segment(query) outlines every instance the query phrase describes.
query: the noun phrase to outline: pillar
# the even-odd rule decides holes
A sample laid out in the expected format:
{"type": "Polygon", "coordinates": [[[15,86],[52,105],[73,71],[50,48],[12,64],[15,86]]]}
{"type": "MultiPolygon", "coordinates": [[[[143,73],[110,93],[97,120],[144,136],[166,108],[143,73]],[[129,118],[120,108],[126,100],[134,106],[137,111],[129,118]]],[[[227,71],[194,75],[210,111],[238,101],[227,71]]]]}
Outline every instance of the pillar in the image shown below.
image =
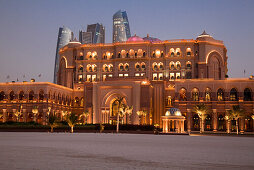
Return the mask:
{"type": "Polygon", "coordinates": [[[7,120],[7,109],[3,109],[3,122],[6,122],[7,120]]]}
{"type": "Polygon", "coordinates": [[[179,120],[176,120],[176,132],[179,133],[179,120]]]}
{"type": "Polygon", "coordinates": [[[47,125],[48,121],[48,118],[47,113],[48,109],[43,109],[43,116],[42,117],[43,121],[43,125],[47,125]]]}
{"type": "Polygon", "coordinates": [[[216,132],[217,132],[218,126],[218,120],[217,109],[212,109],[213,111],[213,131],[216,132]]]}
{"type": "Polygon", "coordinates": [[[22,110],[23,116],[23,122],[27,122],[27,116],[26,109],[24,109],[22,110]]]}
{"type": "Polygon", "coordinates": [[[226,120],[226,125],[227,133],[230,133],[231,131],[231,120],[226,120]]]}
{"type": "Polygon", "coordinates": [[[170,132],[171,128],[171,120],[168,120],[168,132],[170,132]]]}
{"type": "Polygon", "coordinates": [[[181,125],[181,133],[184,133],[184,120],[182,120],[181,125]]]}
{"type": "Polygon", "coordinates": [[[187,130],[189,134],[191,132],[192,120],[192,116],[191,109],[187,109],[187,130]]]}
{"type": "Polygon", "coordinates": [[[246,118],[243,117],[239,118],[240,127],[239,130],[240,128],[240,133],[244,133],[244,131],[245,119],[246,118]]]}

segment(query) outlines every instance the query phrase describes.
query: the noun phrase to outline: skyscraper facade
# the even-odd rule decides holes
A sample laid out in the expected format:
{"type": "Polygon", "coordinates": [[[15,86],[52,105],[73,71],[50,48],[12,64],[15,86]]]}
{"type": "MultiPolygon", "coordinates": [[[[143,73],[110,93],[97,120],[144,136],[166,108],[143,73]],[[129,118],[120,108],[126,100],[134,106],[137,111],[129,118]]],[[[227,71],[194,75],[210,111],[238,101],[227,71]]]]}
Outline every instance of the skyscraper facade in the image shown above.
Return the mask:
{"type": "Polygon", "coordinates": [[[122,42],[127,41],[127,39],[131,37],[130,29],[129,24],[129,23],[126,11],[124,11],[118,10],[113,16],[113,43],[118,42],[122,42]]]}
{"type": "Polygon", "coordinates": [[[68,44],[73,38],[73,32],[68,28],[64,26],[62,27],[60,27],[59,30],[57,43],[56,52],[55,60],[54,75],[54,83],[57,83],[57,74],[59,67],[59,49],[68,44]]]}
{"type": "Polygon", "coordinates": [[[105,29],[103,25],[98,23],[94,24],[92,24],[87,26],[87,30],[86,32],[80,31],[79,34],[79,41],[83,44],[90,44],[105,43],[105,29]]]}

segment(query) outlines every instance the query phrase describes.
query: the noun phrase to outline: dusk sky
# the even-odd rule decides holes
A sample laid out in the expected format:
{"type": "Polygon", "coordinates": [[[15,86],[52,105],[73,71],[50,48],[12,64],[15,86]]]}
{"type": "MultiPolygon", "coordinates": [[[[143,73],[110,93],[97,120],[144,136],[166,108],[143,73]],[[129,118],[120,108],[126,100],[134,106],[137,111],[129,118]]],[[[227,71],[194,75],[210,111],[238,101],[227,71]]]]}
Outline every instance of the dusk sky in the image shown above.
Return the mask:
{"type": "Polygon", "coordinates": [[[224,41],[228,51],[228,73],[229,77],[244,77],[244,70],[246,70],[245,77],[248,77],[254,73],[254,51],[254,1],[252,0],[191,0],[182,0],[178,1],[162,0],[104,0],[80,1],[76,0],[72,1],[66,0],[0,0],[0,82],[10,81],[19,79],[19,81],[28,80],[34,78],[38,81],[53,81],[54,64],[58,32],[58,28],[64,25],[71,29],[77,39],[79,29],[86,30],[86,24],[101,23],[105,26],[107,43],[112,43],[112,17],[114,13],[120,9],[127,11],[131,33],[143,37],[148,34],[153,37],[156,37],[162,40],[177,39],[194,39],[205,30],[216,39],[224,41]],[[38,77],[39,73],[43,76],[38,77]],[[10,78],[6,79],[9,74],[10,78]]]}

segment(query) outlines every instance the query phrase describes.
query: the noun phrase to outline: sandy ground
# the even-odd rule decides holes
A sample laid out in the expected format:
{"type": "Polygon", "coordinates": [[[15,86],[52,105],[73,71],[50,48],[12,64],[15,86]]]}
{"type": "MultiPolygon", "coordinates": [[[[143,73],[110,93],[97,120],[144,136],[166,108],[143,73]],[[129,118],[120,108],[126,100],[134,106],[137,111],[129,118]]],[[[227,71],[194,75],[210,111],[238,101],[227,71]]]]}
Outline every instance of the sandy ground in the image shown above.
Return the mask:
{"type": "Polygon", "coordinates": [[[238,137],[216,136],[185,136],[163,135],[149,135],[127,134],[104,134],[82,133],[54,133],[8,132],[0,132],[0,169],[55,169],[53,170],[62,169],[254,169],[254,137],[238,137]]]}

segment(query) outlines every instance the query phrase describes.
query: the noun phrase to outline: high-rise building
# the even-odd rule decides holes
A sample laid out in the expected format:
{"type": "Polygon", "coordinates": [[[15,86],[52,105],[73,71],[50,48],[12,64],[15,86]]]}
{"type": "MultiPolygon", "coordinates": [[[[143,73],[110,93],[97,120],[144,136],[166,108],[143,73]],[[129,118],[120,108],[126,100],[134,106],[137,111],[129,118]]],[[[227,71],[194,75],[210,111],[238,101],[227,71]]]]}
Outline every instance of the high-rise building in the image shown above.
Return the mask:
{"type": "Polygon", "coordinates": [[[101,43],[105,43],[105,29],[103,25],[98,23],[94,24],[92,24],[87,26],[87,30],[86,32],[80,31],[79,32],[79,41],[83,44],[89,44],[93,43],[91,44],[101,43]]]}
{"type": "Polygon", "coordinates": [[[59,28],[57,44],[56,51],[55,61],[54,74],[54,83],[57,83],[57,74],[59,67],[59,49],[68,44],[73,38],[73,32],[68,28],[64,26],[59,28]]]}
{"type": "Polygon", "coordinates": [[[126,11],[124,11],[118,10],[113,16],[113,43],[116,42],[122,42],[127,41],[127,39],[131,37],[130,29],[129,24],[129,23],[126,11]]]}

